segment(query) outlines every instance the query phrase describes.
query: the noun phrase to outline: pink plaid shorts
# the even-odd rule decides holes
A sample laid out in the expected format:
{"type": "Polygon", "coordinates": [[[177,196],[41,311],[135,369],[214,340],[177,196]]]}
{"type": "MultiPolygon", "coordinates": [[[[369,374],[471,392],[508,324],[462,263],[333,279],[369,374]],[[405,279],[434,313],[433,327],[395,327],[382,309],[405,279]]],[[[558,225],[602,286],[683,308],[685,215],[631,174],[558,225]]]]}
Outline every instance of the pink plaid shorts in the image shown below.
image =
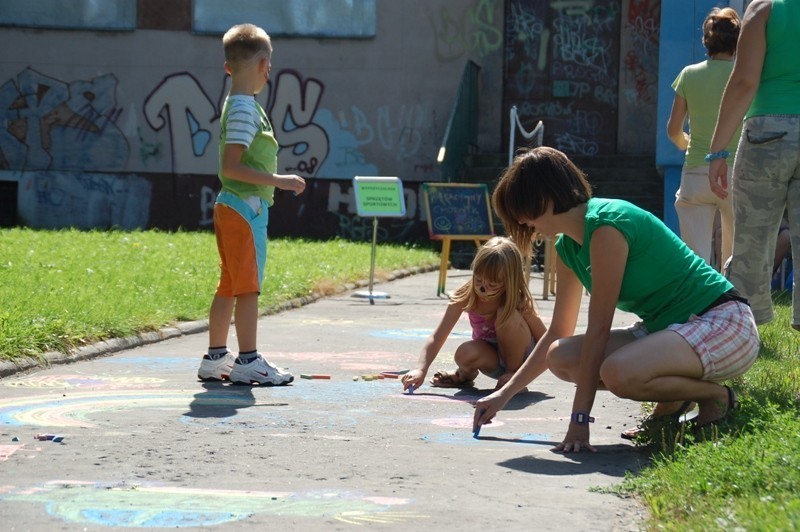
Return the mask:
{"type": "Polygon", "coordinates": [[[754,363],[758,355],[760,347],[760,339],[754,318],[749,305],[736,301],[730,301],[711,309],[699,316],[692,315],[686,323],[669,325],[668,329],[676,332],[682,336],[699,355],[704,371],[703,380],[721,382],[744,374],[754,363]]]}

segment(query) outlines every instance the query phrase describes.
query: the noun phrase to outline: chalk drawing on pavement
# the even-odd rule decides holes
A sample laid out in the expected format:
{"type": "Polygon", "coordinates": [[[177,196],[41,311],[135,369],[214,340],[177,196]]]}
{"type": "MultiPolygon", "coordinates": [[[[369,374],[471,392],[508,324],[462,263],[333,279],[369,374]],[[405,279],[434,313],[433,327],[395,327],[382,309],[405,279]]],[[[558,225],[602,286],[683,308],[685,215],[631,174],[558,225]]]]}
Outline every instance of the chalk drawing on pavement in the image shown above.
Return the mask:
{"type": "Polygon", "coordinates": [[[297,492],[226,490],[131,484],[111,484],[81,481],[57,480],[39,486],[4,490],[0,495],[0,500],[41,503],[48,513],[69,523],[92,524],[102,526],[146,528],[164,527],[177,528],[207,526],[244,520],[252,516],[267,514],[291,518],[324,518],[331,516],[340,521],[351,524],[408,522],[429,516],[401,510],[411,502],[406,498],[370,496],[361,493],[337,490],[297,492]]]}
{"type": "Polygon", "coordinates": [[[0,445],[0,462],[3,462],[7,460],[16,452],[22,448],[25,444],[17,444],[13,445],[0,445]]]}
{"type": "MultiPolygon", "coordinates": [[[[229,406],[233,408],[274,405],[274,403],[259,402],[250,394],[223,394],[198,399],[190,390],[163,390],[148,392],[136,390],[116,390],[112,396],[106,391],[101,392],[72,393],[57,397],[51,395],[14,398],[0,400],[0,424],[19,426],[24,425],[67,428],[72,427],[95,428],[99,426],[92,418],[113,413],[112,419],[117,419],[119,423],[125,422],[120,417],[120,413],[127,411],[134,413],[147,409],[190,409],[199,401],[205,401],[207,405],[229,406]]],[[[108,421],[107,425],[115,425],[113,421],[108,421]]]]}
{"type": "Polygon", "coordinates": [[[158,372],[163,371],[165,372],[189,368],[193,370],[196,369],[200,362],[200,356],[194,357],[172,357],[154,356],[150,357],[144,356],[128,356],[119,354],[112,357],[108,357],[98,360],[98,362],[119,365],[129,365],[136,368],[147,367],[149,370],[158,372]]]}
{"type": "MultiPolygon", "coordinates": [[[[414,340],[423,340],[429,337],[433,331],[432,329],[388,329],[384,330],[372,331],[369,335],[384,338],[414,340]]],[[[448,337],[452,339],[471,339],[471,332],[465,331],[453,331],[448,337]]]]}
{"type": "Polygon", "coordinates": [[[48,389],[52,388],[63,389],[90,388],[146,388],[157,387],[166,381],[165,379],[136,376],[113,376],[81,374],[68,374],[64,375],[37,375],[15,379],[2,383],[3,385],[14,388],[35,388],[48,389]]]}
{"type": "MultiPolygon", "coordinates": [[[[309,370],[308,373],[325,373],[324,368],[333,364],[341,369],[354,372],[354,376],[367,373],[376,374],[382,371],[393,370],[406,358],[404,354],[393,351],[366,351],[324,352],[271,352],[269,356],[271,360],[276,359],[280,360],[287,359],[292,362],[308,362],[324,369],[316,370],[309,370]]],[[[282,362],[279,366],[286,365],[282,362]]]]}
{"type": "MultiPolygon", "coordinates": [[[[472,430],[473,420],[473,416],[461,416],[445,418],[432,419],[431,423],[438,426],[450,428],[465,429],[472,430]]],[[[491,424],[494,427],[504,426],[504,422],[497,420],[493,420],[491,424]]]]}

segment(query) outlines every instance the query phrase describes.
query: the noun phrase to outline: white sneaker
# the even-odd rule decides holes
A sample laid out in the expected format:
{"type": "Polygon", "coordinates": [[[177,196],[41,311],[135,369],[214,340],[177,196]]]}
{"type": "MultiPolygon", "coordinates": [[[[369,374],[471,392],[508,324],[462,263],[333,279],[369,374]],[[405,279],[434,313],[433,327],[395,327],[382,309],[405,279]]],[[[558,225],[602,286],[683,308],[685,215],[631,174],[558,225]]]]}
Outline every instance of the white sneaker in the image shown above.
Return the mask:
{"type": "Polygon", "coordinates": [[[235,384],[255,385],[253,384],[270,386],[277,385],[285,385],[293,382],[294,378],[291,373],[281,371],[269,362],[263,358],[262,354],[258,354],[256,359],[249,363],[242,363],[238,357],[235,361],[233,369],[230,374],[230,381],[235,384]]]}
{"type": "Polygon", "coordinates": [[[215,360],[211,359],[208,354],[204,355],[198,372],[198,379],[202,381],[220,381],[227,380],[234,366],[234,362],[236,357],[228,351],[225,355],[215,360]]]}

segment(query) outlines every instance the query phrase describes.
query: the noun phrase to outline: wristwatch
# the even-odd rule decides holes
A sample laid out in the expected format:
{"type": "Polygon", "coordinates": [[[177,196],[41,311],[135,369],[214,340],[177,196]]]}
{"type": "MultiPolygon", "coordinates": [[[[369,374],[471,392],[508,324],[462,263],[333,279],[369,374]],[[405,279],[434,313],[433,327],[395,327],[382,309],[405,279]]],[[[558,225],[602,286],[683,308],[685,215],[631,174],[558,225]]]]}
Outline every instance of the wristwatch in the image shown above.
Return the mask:
{"type": "Polygon", "coordinates": [[[577,424],[584,424],[593,423],[596,419],[585,412],[579,411],[572,413],[571,420],[577,424]]]}

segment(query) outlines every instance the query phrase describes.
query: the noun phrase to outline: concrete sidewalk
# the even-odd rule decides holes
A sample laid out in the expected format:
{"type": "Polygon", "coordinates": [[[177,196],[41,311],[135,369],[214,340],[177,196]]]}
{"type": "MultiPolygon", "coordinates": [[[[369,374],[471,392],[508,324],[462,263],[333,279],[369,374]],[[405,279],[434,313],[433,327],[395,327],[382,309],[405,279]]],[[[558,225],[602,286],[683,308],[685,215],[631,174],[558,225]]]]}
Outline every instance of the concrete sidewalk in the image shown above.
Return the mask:
{"type": "MultiPolygon", "coordinates": [[[[593,411],[592,442],[600,452],[565,455],[550,451],[566,432],[574,388],[546,373],[510,402],[506,409],[474,439],[470,433],[474,401],[491,391],[495,382],[481,375],[471,391],[424,387],[409,396],[396,379],[365,381],[359,376],[414,367],[423,342],[443,314],[447,300],[436,296],[437,271],[374,285],[391,297],[370,303],[347,292],[259,320],[259,344],[270,360],[296,374],[294,385],[275,389],[198,383],[195,372],[208,341],[205,333],[184,335],[105,356],[0,379],[0,521],[7,530],[93,530],[119,528],[238,530],[269,527],[278,530],[405,530],[422,527],[438,530],[639,530],[643,511],[634,501],[590,490],[619,484],[626,471],[638,469],[647,458],[618,435],[639,416],[639,405],[600,391],[593,411]],[[60,443],[33,439],[38,432],[64,437],[60,443]],[[299,379],[300,374],[330,374],[326,380],[299,379]]],[[[464,317],[448,341],[432,369],[453,369],[452,352],[470,333],[464,317]]],[[[545,323],[552,314],[553,299],[543,300],[540,274],[531,284],[545,323]]],[[[450,291],[469,278],[469,271],[450,270],[446,285],[450,291]]],[[[634,317],[618,312],[616,325],[629,324],[634,317]]],[[[584,330],[588,297],[584,297],[579,329],[584,330]]]]}

